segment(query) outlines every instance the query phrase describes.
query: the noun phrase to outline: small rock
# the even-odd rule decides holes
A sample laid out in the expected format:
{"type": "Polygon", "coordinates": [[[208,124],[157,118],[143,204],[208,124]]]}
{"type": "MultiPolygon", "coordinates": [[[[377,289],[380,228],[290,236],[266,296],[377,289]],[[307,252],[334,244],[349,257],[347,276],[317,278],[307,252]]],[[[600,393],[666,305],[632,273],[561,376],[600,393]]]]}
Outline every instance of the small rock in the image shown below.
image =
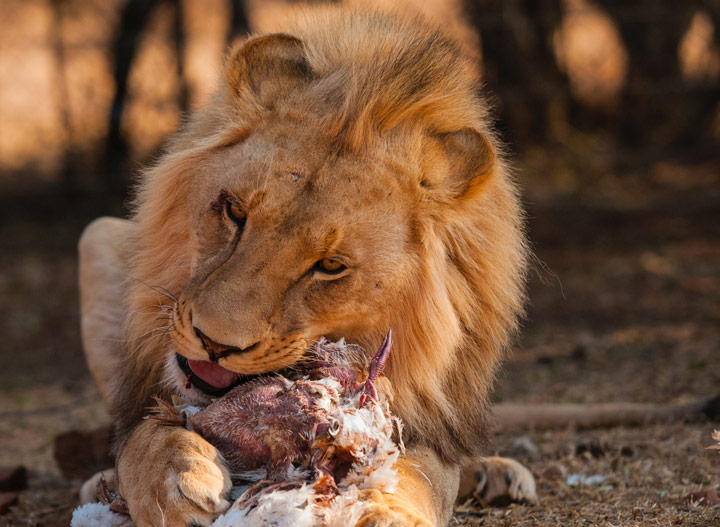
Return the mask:
{"type": "Polygon", "coordinates": [[[559,462],[555,462],[550,465],[545,469],[540,478],[542,480],[559,480],[563,481],[567,479],[568,474],[568,470],[563,464],[559,462]]]}
{"type": "Polygon", "coordinates": [[[110,449],[112,442],[112,431],[110,427],[104,427],[89,431],[73,430],[56,436],[54,444],[54,457],[65,479],[86,479],[98,472],[114,465],[114,460],[110,453],[110,449]]]}
{"type": "Polygon", "coordinates": [[[575,455],[579,456],[583,456],[587,457],[590,456],[597,459],[605,456],[605,449],[598,441],[594,440],[588,443],[582,443],[577,445],[575,451],[575,455]]]}
{"type": "Polygon", "coordinates": [[[582,344],[577,344],[572,350],[569,356],[571,360],[578,362],[583,362],[587,360],[587,356],[588,354],[586,346],[582,344]]]}
{"type": "Polygon", "coordinates": [[[556,456],[560,458],[566,457],[570,457],[575,455],[576,446],[573,442],[567,441],[561,443],[558,447],[556,451],[556,456]]]}
{"type": "Polygon", "coordinates": [[[586,478],[584,484],[588,486],[598,485],[602,484],[605,480],[606,479],[604,476],[600,475],[594,475],[586,478]]]}
{"type": "Polygon", "coordinates": [[[553,364],[557,358],[549,355],[541,355],[536,358],[538,364],[547,365],[553,364]]]}
{"type": "Polygon", "coordinates": [[[528,436],[520,436],[514,442],[512,448],[512,453],[516,456],[523,456],[535,461],[539,460],[541,456],[539,449],[533,440],[528,436]]]}
{"type": "Polygon", "coordinates": [[[585,474],[571,474],[567,479],[567,485],[571,487],[588,486],[593,486],[602,484],[606,480],[605,476],[599,475],[586,476],[585,474]]]}
{"type": "Polygon", "coordinates": [[[598,340],[596,336],[589,332],[581,332],[578,337],[578,341],[570,354],[571,359],[577,362],[584,362],[588,360],[590,353],[598,347],[598,340]]]}
{"type": "Polygon", "coordinates": [[[27,488],[27,469],[23,466],[17,466],[13,467],[4,467],[0,468],[0,492],[20,491],[27,488]]]}
{"type": "Polygon", "coordinates": [[[623,446],[620,451],[620,455],[624,457],[632,457],[634,454],[634,449],[630,446],[623,446]]]}
{"type": "Polygon", "coordinates": [[[0,514],[6,514],[12,506],[17,504],[18,500],[18,494],[14,492],[0,492],[0,514]]]}
{"type": "Polygon", "coordinates": [[[692,506],[699,506],[711,508],[720,507],[720,498],[714,490],[710,489],[705,489],[700,491],[692,493],[685,498],[685,501],[692,506]]]}
{"type": "Polygon", "coordinates": [[[567,481],[567,485],[571,487],[575,487],[580,485],[583,481],[584,475],[578,474],[572,474],[568,476],[567,481]]]}
{"type": "Polygon", "coordinates": [[[703,414],[709,419],[714,422],[720,422],[720,394],[707,402],[704,406],[702,410],[703,414]]]}

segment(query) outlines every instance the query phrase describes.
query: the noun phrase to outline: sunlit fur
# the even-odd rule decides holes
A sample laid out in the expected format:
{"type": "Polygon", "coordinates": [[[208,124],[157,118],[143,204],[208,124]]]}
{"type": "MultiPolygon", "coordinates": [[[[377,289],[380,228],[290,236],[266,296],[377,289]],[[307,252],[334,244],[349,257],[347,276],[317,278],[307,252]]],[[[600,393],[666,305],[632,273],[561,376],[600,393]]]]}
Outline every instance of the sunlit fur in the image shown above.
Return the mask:
{"type": "Polygon", "coordinates": [[[124,374],[117,387],[113,411],[123,434],[136,424],[152,394],[168,395],[179,387],[166,368],[175,350],[191,358],[207,358],[189,323],[204,323],[216,341],[241,347],[258,340],[262,343],[253,352],[221,361],[225,367],[247,374],[277,369],[297,362],[304,346],[323,335],[358,343],[372,353],[390,327],[396,338],[386,372],[394,385],[394,412],[404,420],[407,440],[432,446],[446,461],[477,452],[487,429],[487,400],[494,373],[522,310],[526,252],[517,193],[488,124],[486,105],[480,97],[473,64],[452,41],[424,23],[365,13],[352,14],[329,8],[300,17],[289,33],[298,37],[280,37],[267,49],[253,36],[230,52],[223,79],[212,103],[194,114],[154,166],[145,171],[138,187],[133,218],[139,225],[131,267],[130,316],[126,330],[130,346],[124,374]],[[231,240],[233,227],[213,203],[224,189],[239,196],[248,212],[247,228],[236,247],[231,240]],[[350,254],[349,274],[337,281],[304,273],[317,259],[336,256],[335,251],[350,254]],[[164,324],[153,307],[160,301],[174,310],[172,331],[152,331],[164,324]],[[178,304],[147,286],[162,287],[178,300],[178,304]],[[468,137],[476,151],[464,152],[468,137]]]}

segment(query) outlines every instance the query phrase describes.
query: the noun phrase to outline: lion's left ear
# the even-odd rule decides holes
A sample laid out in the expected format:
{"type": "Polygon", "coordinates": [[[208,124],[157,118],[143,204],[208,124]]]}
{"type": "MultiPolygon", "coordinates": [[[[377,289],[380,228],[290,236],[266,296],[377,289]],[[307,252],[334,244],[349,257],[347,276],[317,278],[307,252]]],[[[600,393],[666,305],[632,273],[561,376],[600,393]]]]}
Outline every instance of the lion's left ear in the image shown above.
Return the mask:
{"type": "Polygon", "coordinates": [[[441,184],[443,194],[446,198],[455,199],[465,199],[474,196],[491,175],[497,163],[497,156],[495,150],[488,139],[480,132],[472,128],[465,128],[455,132],[445,133],[435,135],[442,149],[448,165],[448,169],[445,177],[441,184]]]}
{"type": "Polygon", "coordinates": [[[231,50],[225,68],[225,80],[233,96],[244,98],[249,96],[257,98],[264,107],[272,107],[278,99],[310,81],[312,77],[312,71],[307,59],[302,40],[289,34],[279,33],[251,38],[231,50]]]}

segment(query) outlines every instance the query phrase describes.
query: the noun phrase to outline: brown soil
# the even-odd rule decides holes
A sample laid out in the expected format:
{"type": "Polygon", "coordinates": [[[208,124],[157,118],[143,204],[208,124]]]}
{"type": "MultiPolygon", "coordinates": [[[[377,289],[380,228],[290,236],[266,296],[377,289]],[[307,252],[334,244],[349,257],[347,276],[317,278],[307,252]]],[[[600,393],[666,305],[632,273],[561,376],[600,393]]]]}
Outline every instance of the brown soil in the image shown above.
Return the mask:
{"type": "MultiPolygon", "coordinates": [[[[683,402],[716,396],[720,388],[720,173],[716,165],[688,166],[661,165],[649,168],[642,173],[600,178],[561,193],[563,182],[544,180],[529,181],[529,226],[538,261],[530,286],[530,306],[527,324],[498,381],[497,401],[528,402],[683,402]]],[[[52,439],[59,431],[95,427],[107,420],[82,360],[79,343],[74,244],[85,217],[71,216],[67,208],[38,206],[0,223],[0,335],[0,466],[22,463],[30,469],[30,486],[0,526],[67,526],[80,481],[64,481],[52,459],[52,439]]],[[[502,433],[495,440],[494,451],[523,460],[539,480],[540,505],[482,509],[472,502],[459,507],[453,525],[519,526],[720,525],[720,510],[689,504],[684,497],[705,487],[720,491],[720,454],[704,449],[712,444],[713,423],[677,423],[605,430],[502,433]],[[596,484],[573,486],[567,484],[572,475],[602,476],[596,484]]]]}

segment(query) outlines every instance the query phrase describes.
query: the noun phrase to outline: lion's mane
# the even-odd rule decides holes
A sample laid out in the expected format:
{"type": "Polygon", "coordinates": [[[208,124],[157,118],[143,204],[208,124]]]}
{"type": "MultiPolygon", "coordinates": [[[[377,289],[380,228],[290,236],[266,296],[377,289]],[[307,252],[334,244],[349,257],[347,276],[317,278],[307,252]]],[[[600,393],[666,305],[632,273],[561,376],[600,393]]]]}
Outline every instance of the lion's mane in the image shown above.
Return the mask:
{"type": "MultiPolygon", "coordinates": [[[[416,276],[405,297],[388,300],[396,303],[392,327],[397,339],[387,371],[395,390],[394,411],[405,421],[407,441],[431,445],[444,459],[457,461],[460,456],[476,454],[487,432],[488,398],[497,365],[518,322],[523,307],[526,258],[522,216],[516,189],[488,124],[487,105],[478,93],[476,66],[451,39],[424,23],[372,13],[347,14],[332,8],[299,18],[291,33],[301,39],[304,56],[315,81],[307,91],[306,102],[335,100],[336,111],[325,117],[324,127],[335,135],[342,151],[359,151],[372,135],[401,126],[420,126],[440,134],[469,128],[479,131],[491,144],[489,176],[453,201],[441,198],[429,212],[417,217],[413,226],[422,240],[423,252],[417,255],[416,276]]],[[[188,282],[194,244],[189,224],[195,169],[212,152],[244,139],[266,110],[248,97],[231,93],[224,82],[212,103],[195,113],[169,145],[160,160],[144,172],[137,190],[133,218],[137,225],[128,302],[132,314],[127,322],[128,356],[112,409],[122,436],[133,427],[153,394],[167,395],[163,379],[168,341],[153,305],[169,301],[149,285],[178,296],[188,282]]],[[[387,328],[368,328],[368,336],[382,334],[387,328]]],[[[226,76],[235,74],[231,64],[226,65],[226,76]]]]}

